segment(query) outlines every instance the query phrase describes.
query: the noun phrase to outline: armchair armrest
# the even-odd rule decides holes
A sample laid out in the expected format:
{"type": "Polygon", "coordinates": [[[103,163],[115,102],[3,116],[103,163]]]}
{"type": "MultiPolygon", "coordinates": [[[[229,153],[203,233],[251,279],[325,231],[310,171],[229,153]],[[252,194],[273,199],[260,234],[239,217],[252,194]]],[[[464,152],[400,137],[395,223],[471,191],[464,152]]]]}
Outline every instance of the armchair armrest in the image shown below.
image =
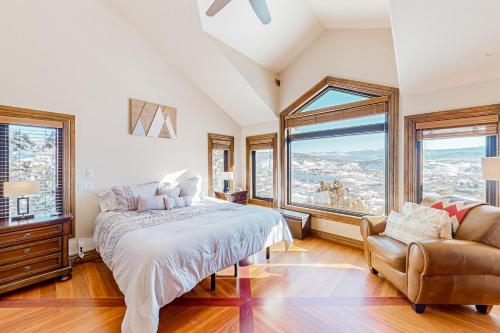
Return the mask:
{"type": "Polygon", "coordinates": [[[479,242],[462,240],[428,240],[410,243],[407,255],[407,269],[422,276],[443,275],[495,275],[500,276],[500,249],[489,246],[479,242]]]}
{"type": "Polygon", "coordinates": [[[386,226],[387,216],[364,216],[361,221],[360,225],[361,235],[365,241],[368,236],[380,234],[384,231],[386,226]]]}

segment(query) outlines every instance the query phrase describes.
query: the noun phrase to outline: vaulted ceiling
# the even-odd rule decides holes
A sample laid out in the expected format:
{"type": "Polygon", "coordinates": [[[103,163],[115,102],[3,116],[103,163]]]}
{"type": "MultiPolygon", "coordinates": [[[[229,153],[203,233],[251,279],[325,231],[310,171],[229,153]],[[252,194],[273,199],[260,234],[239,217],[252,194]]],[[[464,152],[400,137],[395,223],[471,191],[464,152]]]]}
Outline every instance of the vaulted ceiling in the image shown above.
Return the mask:
{"type": "Polygon", "coordinates": [[[412,94],[493,79],[500,77],[500,0],[421,0],[417,1],[391,0],[267,0],[272,19],[271,23],[263,25],[255,15],[248,0],[233,0],[215,16],[209,17],[204,14],[213,0],[108,0],[112,6],[156,47],[165,59],[174,65],[194,82],[241,126],[275,120],[278,114],[279,90],[273,80],[292,63],[327,29],[372,29],[377,28],[392,29],[393,40],[400,88],[402,94],[412,94]]]}

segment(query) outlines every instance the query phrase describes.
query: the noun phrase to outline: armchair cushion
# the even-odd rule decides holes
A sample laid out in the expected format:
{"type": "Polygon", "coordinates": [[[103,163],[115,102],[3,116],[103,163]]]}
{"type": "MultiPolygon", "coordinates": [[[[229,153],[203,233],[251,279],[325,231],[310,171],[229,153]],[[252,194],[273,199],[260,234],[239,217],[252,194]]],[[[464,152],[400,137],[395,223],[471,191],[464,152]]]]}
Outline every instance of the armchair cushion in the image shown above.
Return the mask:
{"type": "Polygon", "coordinates": [[[475,241],[457,240],[430,240],[411,243],[408,250],[409,256],[408,263],[413,271],[419,273],[423,276],[444,275],[493,275],[500,276],[500,249],[495,248],[475,241]]]}
{"type": "Polygon", "coordinates": [[[372,235],[367,238],[367,245],[372,254],[372,255],[376,255],[379,259],[395,269],[401,272],[406,272],[406,259],[407,245],[403,243],[391,238],[384,235],[372,235]]]}

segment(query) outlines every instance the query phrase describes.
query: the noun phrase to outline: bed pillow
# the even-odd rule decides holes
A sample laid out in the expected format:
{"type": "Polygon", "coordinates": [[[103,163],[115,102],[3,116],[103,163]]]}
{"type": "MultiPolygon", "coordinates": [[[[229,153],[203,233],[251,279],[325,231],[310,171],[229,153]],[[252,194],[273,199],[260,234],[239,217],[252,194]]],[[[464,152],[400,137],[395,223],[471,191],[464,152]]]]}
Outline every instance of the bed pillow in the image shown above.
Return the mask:
{"type": "Polygon", "coordinates": [[[169,188],[169,184],[167,183],[163,183],[159,185],[158,190],[158,195],[167,196],[167,197],[176,198],[180,196],[180,187],[169,188]]]}
{"type": "Polygon", "coordinates": [[[120,208],[117,210],[123,211],[138,210],[138,196],[149,197],[157,195],[158,182],[151,182],[147,183],[138,185],[128,185],[114,186],[110,189],[114,194],[120,208]]]}
{"type": "Polygon", "coordinates": [[[140,212],[151,210],[165,210],[165,204],[162,196],[156,196],[144,197],[140,195],[138,197],[137,203],[138,201],[138,207],[137,211],[140,212]]]}
{"type": "Polygon", "coordinates": [[[109,189],[108,190],[101,192],[97,194],[98,201],[100,208],[101,212],[120,210],[120,206],[116,199],[116,197],[113,192],[109,189]]]}
{"type": "Polygon", "coordinates": [[[171,209],[186,207],[188,207],[192,205],[192,197],[184,196],[186,197],[178,197],[174,198],[166,196],[163,196],[164,204],[166,209],[170,210],[171,209]]]}
{"type": "Polygon", "coordinates": [[[413,218],[419,220],[423,220],[431,223],[435,225],[439,228],[440,232],[439,237],[443,239],[452,239],[452,222],[448,213],[445,211],[414,203],[410,202],[406,202],[403,207],[402,214],[406,217],[413,218]]]}
{"type": "Polygon", "coordinates": [[[383,234],[406,244],[416,241],[422,240],[439,239],[440,231],[440,227],[430,222],[424,220],[420,220],[415,218],[407,217],[397,212],[391,211],[387,220],[386,228],[383,234]]]}
{"type": "Polygon", "coordinates": [[[198,176],[193,178],[187,179],[179,180],[177,185],[180,189],[180,197],[192,197],[191,201],[194,203],[196,202],[200,202],[202,198],[201,190],[201,186],[202,180],[201,176],[198,176]]]}
{"type": "Polygon", "coordinates": [[[158,194],[163,195],[167,195],[168,191],[175,190],[179,189],[179,194],[176,196],[172,195],[172,197],[192,197],[192,203],[200,202],[202,198],[202,189],[201,191],[202,183],[202,176],[197,176],[190,178],[161,183],[158,188],[158,194]]]}

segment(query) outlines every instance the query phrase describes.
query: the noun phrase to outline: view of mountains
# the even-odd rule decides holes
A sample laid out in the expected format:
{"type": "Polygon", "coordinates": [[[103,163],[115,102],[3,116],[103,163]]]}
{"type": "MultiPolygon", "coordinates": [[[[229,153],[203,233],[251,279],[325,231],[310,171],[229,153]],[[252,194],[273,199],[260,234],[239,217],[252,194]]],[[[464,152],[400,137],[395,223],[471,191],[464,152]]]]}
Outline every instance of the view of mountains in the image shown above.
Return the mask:
{"type": "MultiPolygon", "coordinates": [[[[294,153],[293,155],[299,158],[308,158],[306,157],[316,158],[320,157],[325,160],[346,161],[364,161],[384,158],[384,150],[380,149],[373,149],[367,150],[342,152],[338,151],[324,152],[294,153]]],[[[441,149],[431,150],[426,150],[426,157],[433,160],[450,159],[467,159],[471,158],[478,159],[485,155],[484,147],[471,147],[469,148],[441,149]]]]}

